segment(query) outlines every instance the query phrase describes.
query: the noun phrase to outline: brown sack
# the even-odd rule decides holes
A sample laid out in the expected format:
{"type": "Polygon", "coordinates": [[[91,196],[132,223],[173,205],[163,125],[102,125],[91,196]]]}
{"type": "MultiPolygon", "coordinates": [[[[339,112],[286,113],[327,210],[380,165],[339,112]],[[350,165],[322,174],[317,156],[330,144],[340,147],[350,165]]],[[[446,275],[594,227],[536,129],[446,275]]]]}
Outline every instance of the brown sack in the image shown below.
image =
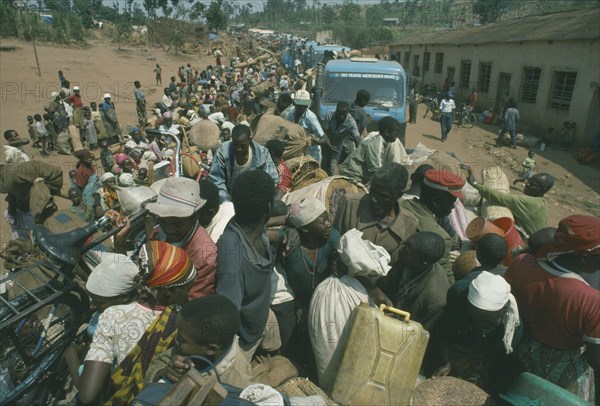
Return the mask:
{"type": "Polygon", "coordinates": [[[182,155],[182,161],[183,171],[185,176],[191,178],[196,178],[196,177],[200,171],[200,168],[197,162],[201,162],[201,158],[200,153],[198,147],[192,145],[186,150],[182,152],[192,155],[196,160],[196,161],[187,155],[182,155]]]}
{"type": "Polygon", "coordinates": [[[285,160],[301,156],[304,152],[304,148],[308,145],[305,130],[300,126],[294,123],[288,121],[278,116],[270,115],[263,115],[257,124],[255,133],[253,138],[259,145],[265,145],[268,140],[275,138],[284,141],[286,145],[286,149],[282,158],[285,160]]]}
{"type": "Polygon", "coordinates": [[[261,383],[270,386],[274,388],[282,384],[290,379],[298,376],[298,370],[288,359],[282,356],[258,356],[251,362],[252,370],[252,382],[261,383]]]}
{"type": "Polygon", "coordinates": [[[188,134],[190,144],[197,146],[201,150],[215,149],[219,146],[220,140],[220,129],[216,124],[209,120],[200,120],[191,127],[188,134]]]}
{"type": "Polygon", "coordinates": [[[68,128],[69,133],[73,150],[74,151],[78,151],[82,149],[83,149],[83,147],[80,136],[80,132],[78,128],[77,127],[73,125],[69,125],[68,128]]]}

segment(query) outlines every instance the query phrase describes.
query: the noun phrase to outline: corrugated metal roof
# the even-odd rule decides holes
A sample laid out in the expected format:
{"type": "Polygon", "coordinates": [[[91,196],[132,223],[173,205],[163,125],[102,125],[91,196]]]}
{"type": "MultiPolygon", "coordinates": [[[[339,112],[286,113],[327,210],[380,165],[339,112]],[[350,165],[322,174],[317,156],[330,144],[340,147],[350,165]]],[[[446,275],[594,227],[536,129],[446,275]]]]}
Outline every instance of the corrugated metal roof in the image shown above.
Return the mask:
{"type": "Polygon", "coordinates": [[[403,39],[391,45],[432,45],[436,44],[457,45],[496,43],[506,43],[526,41],[542,41],[551,40],[555,41],[593,39],[600,38],[600,7],[564,12],[532,16],[519,19],[494,23],[478,27],[460,30],[449,30],[419,35],[403,39]]]}

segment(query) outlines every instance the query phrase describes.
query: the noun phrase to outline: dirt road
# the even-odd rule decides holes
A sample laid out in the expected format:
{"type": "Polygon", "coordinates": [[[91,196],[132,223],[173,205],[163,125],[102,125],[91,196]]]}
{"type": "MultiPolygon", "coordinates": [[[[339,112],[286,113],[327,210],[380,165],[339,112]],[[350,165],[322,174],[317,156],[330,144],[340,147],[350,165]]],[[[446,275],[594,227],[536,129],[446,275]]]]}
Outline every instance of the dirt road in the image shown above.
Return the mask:
{"type": "MultiPolygon", "coordinates": [[[[118,50],[116,45],[98,41],[87,48],[69,48],[38,44],[37,49],[42,75],[38,76],[32,46],[26,42],[4,39],[0,44],[17,46],[16,52],[5,52],[0,55],[0,115],[1,131],[16,129],[23,137],[27,137],[26,116],[43,112],[43,107],[48,104],[50,93],[59,89],[57,71],[62,70],[66,78],[82,89],[81,94],[86,104],[92,101],[100,102],[103,93],[111,93],[121,125],[136,124],[135,102],[133,95],[133,80],[140,80],[149,104],[159,101],[162,96],[162,88],[168,84],[169,77],[176,74],[178,66],[190,62],[195,70],[214,62],[213,57],[193,55],[167,56],[162,50],[139,47],[127,47],[123,50],[118,50]],[[157,62],[163,69],[163,86],[156,86],[153,70],[157,62]]],[[[512,168],[519,168],[527,153],[526,149],[491,148],[498,127],[480,126],[469,129],[454,127],[446,143],[441,143],[439,123],[427,118],[421,119],[424,109],[420,108],[417,124],[408,124],[407,137],[407,147],[411,148],[421,142],[430,148],[456,153],[464,162],[472,164],[478,172],[483,166],[492,163],[499,163],[512,181],[516,173],[512,168]]],[[[571,153],[552,150],[537,154],[538,171],[548,171],[557,178],[556,187],[549,193],[549,225],[556,225],[561,218],[576,213],[588,213],[600,216],[600,182],[598,169],[577,164],[571,153]]],[[[68,186],[67,172],[75,165],[75,158],[53,154],[47,158],[41,158],[36,150],[26,147],[32,157],[63,166],[65,177],[65,192],[68,186]]],[[[8,241],[10,231],[4,219],[0,219],[0,242],[8,241]]],[[[58,198],[59,207],[67,207],[69,202],[58,198]]],[[[0,212],[4,212],[6,205],[3,199],[0,203],[0,212]]],[[[520,193],[520,187],[513,192],[520,193]]]]}

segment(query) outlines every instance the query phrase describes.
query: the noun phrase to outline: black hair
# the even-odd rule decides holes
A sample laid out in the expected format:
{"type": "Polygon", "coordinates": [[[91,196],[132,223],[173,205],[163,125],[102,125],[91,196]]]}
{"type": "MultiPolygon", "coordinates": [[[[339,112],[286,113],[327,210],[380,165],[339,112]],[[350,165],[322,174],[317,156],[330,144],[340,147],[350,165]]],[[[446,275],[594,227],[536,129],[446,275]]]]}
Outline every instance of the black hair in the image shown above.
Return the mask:
{"type": "Polygon", "coordinates": [[[191,338],[199,345],[217,344],[225,349],[231,345],[235,336],[239,331],[241,322],[240,314],[233,302],[224,296],[216,294],[198,298],[189,301],[182,306],[180,312],[181,317],[187,324],[190,329],[191,338]]]}
{"type": "Polygon", "coordinates": [[[535,232],[529,237],[528,242],[528,249],[531,254],[535,255],[540,248],[545,245],[553,242],[557,227],[545,227],[535,232]]]}
{"type": "Polygon", "coordinates": [[[35,114],[34,117],[35,121],[42,121],[42,118],[40,114],[35,114]]]}
{"type": "Polygon", "coordinates": [[[424,177],[426,172],[431,169],[435,169],[432,165],[428,164],[423,164],[419,166],[411,176],[411,182],[413,183],[417,182],[418,183],[423,183],[424,177]]]}
{"type": "Polygon", "coordinates": [[[70,188],[67,195],[69,199],[71,199],[73,195],[82,195],[82,193],[80,189],[76,187],[72,188],[70,188]]]}
{"type": "Polygon", "coordinates": [[[381,119],[378,124],[378,128],[379,132],[383,132],[386,130],[392,131],[390,132],[396,131],[400,128],[400,124],[397,120],[390,116],[386,116],[381,119]]]}
{"type": "Polygon", "coordinates": [[[108,147],[108,141],[103,139],[99,141],[99,145],[101,148],[108,147]]]}
{"type": "Polygon", "coordinates": [[[247,125],[241,124],[236,124],[231,132],[231,134],[232,138],[236,137],[246,136],[251,139],[251,129],[247,125]]]}
{"type": "Polygon", "coordinates": [[[532,178],[535,178],[536,182],[543,194],[547,192],[553,187],[554,183],[555,180],[553,176],[547,173],[543,172],[535,175],[532,178]]]}
{"type": "Polygon", "coordinates": [[[136,81],[138,80],[134,81],[134,86],[138,87],[136,86],[141,86],[141,85],[140,81],[136,81]]]}
{"type": "Polygon", "coordinates": [[[285,143],[282,141],[278,139],[270,139],[265,145],[265,147],[277,157],[280,158],[282,157],[285,151],[285,143]]]}
{"type": "Polygon", "coordinates": [[[11,129],[4,131],[4,138],[8,141],[16,131],[12,129],[11,129]]]}
{"type": "Polygon", "coordinates": [[[32,120],[35,118],[31,115],[28,115],[27,118],[27,120],[31,119],[32,120]]]}
{"type": "Polygon", "coordinates": [[[528,152],[528,156],[531,155],[535,155],[535,152],[533,150],[529,150],[528,152]]]}
{"type": "Polygon", "coordinates": [[[96,102],[92,102],[91,101],[90,106],[97,106],[97,103],[96,102]]]}
{"type": "Polygon", "coordinates": [[[384,186],[387,189],[392,191],[395,196],[400,197],[406,187],[408,180],[408,172],[401,164],[392,162],[390,163],[386,163],[375,172],[372,178],[372,184],[376,184],[384,186]]]}
{"type": "Polygon", "coordinates": [[[215,208],[219,206],[220,202],[219,197],[219,192],[218,187],[208,180],[203,178],[199,183],[200,187],[200,197],[206,201],[205,207],[211,208],[215,208]]]}
{"type": "Polygon", "coordinates": [[[369,101],[371,96],[369,92],[367,90],[363,89],[362,89],[358,91],[356,95],[356,101],[363,100],[367,102],[369,101]]]}
{"type": "Polygon", "coordinates": [[[252,225],[259,224],[269,213],[270,206],[273,200],[275,187],[273,179],[265,172],[261,170],[251,170],[240,175],[235,181],[233,185],[231,194],[232,202],[234,206],[236,222],[242,225],[252,225]]]}
{"type": "Polygon", "coordinates": [[[53,120],[52,119],[52,117],[49,113],[45,113],[44,115],[43,113],[43,119],[49,121],[53,120]]]}
{"type": "Polygon", "coordinates": [[[278,101],[280,100],[283,102],[285,102],[291,104],[292,102],[292,98],[290,93],[283,93],[279,96],[278,101]]]}
{"type": "Polygon", "coordinates": [[[345,101],[339,101],[337,104],[336,109],[349,109],[349,103],[345,101]]]}
{"type": "Polygon", "coordinates": [[[508,249],[509,249],[507,241],[500,235],[492,233],[486,234],[478,241],[476,249],[477,260],[483,265],[492,266],[498,265],[505,258],[508,253],[508,249]]]}
{"type": "Polygon", "coordinates": [[[445,241],[440,235],[434,232],[417,232],[407,239],[405,243],[407,247],[418,250],[414,253],[418,255],[420,260],[425,263],[431,265],[439,261],[445,255],[445,241]]]}

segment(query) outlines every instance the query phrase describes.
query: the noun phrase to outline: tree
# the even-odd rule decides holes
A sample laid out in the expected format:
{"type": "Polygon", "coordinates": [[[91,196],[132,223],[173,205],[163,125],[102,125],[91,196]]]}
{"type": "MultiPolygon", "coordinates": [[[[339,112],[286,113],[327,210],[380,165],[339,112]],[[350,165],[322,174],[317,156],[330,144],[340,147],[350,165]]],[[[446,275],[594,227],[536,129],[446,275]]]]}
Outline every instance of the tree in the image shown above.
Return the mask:
{"type": "Polygon", "coordinates": [[[217,31],[226,29],[228,20],[227,14],[225,14],[224,9],[228,9],[227,8],[228,3],[223,0],[213,0],[210,4],[207,11],[206,10],[205,17],[210,31],[217,31]]]}
{"type": "Polygon", "coordinates": [[[355,24],[360,21],[360,15],[361,9],[359,5],[350,1],[346,0],[340,9],[340,16],[343,22],[350,24],[355,24]]]}
{"type": "Polygon", "coordinates": [[[128,38],[132,31],[132,27],[129,21],[128,22],[125,18],[121,18],[119,22],[116,25],[116,33],[119,46],[118,47],[119,51],[121,49],[122,41],[127,38],[128,38]]]}
{"type": "Polygon", "coordinates": [[[156,18],[156,9],[158,5],[156,0],[144,0],[143,3],[144,8],[146,11],[147,16],[148,14],[148,18],[156,18]]]}
{"type": "Polygon", "coordinates": [[[476,0],[473,4],[473,12],[479,16],[481,24],[486,24],[495,22],[499,19],[503,12],[507,10],[510,5],[510,0],[476,0]]]}
{"type": "Polygon", "coordinates": [[[321,12],[321,17],[324,24],[331,24],[335,22],[337,18],[337,16],[335,10],[332,6],[328,4],[324,4],[322,7],[321,12]]]}
{"type": "Polygon", "coordinates": [[[199,1],[198,1],[193,4],[193,5],[189,13],[190,20],[195,21],[195,20],[199,20],[203,16],[205,9],[205,5],[199,1]]]}

